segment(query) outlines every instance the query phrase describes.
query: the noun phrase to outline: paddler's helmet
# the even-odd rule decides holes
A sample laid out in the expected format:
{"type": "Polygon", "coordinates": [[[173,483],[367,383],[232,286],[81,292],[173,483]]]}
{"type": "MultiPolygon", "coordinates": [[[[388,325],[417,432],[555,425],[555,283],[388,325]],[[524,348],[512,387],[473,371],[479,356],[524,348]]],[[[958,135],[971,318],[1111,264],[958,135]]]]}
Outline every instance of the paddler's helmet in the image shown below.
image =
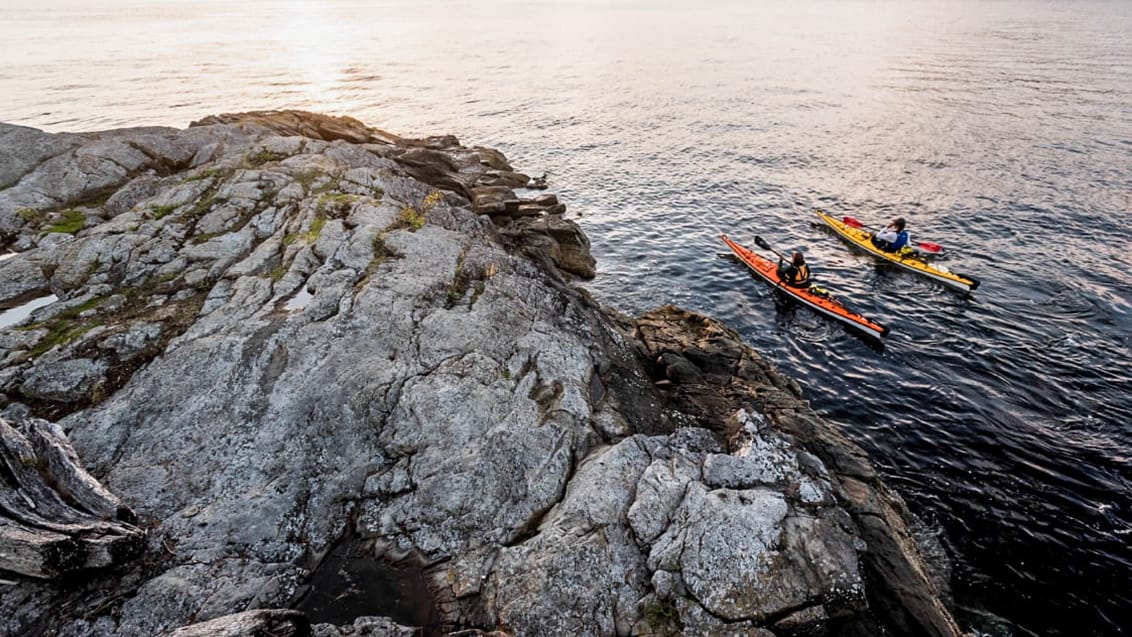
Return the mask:
{"type": "Polygon", "coordinates": [[[804,264],[805,262],[803,254],[800,252],[795,252],[792,258],[792,262],[794,266],[799,266],[804,264]]]}

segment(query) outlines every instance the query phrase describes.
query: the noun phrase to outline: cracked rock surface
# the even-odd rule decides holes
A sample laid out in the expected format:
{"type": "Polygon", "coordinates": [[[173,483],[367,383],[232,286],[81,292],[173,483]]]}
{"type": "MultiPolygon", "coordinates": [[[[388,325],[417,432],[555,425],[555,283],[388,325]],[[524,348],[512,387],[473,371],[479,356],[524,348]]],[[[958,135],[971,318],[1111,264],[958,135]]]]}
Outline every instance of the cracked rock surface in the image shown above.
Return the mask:
{"type": "Polygon", "coordinates": [[[149,534],[144,554],[134,562],[63,583],[15,577],[0,590],[0,634],[102,635],[249,634],[264,623],[286,621],[289,632],[329,636],[414,634],[413,614],[371,595],[333,613],[313,602],[330,555],[349,553],[339,576],[371,584],[409,567],[428,584],[409,604],[432,609],[424,634],[591,635],[868,635],[886,627],[911,634],[959,635],[906,523],[903,503],[880,482],[864,454],[811,412],[797,389],[717,322],[669,306],[634,320],[598,306],[576,283],[594,272],[586,238],[554,196],[522,201],[512,190],[529,182],[495,150],[463,147],[452,137],[406,140],[348,119],[286,111],[217,116],[184,129],[139,129],[61,136],[0,124],[0,244],[19,253],[0,262],[0,304],[50,292],[60,298],[0,334],[0,398],[9,422],[41,417],[57,422],[91,475],[136,512],[149,534]]]}

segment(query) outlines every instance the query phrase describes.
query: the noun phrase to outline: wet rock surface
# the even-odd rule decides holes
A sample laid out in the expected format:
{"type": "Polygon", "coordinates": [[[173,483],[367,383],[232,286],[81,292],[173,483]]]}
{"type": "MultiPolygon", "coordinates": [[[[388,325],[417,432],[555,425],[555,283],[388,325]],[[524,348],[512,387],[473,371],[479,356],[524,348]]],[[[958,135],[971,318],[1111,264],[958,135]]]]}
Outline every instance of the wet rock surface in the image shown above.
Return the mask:
{"type": "Polygon", "coordinates": [[[633,320],[597,305],[576,283],[595,274],[588,240],[553,194],[524,199],[514,193],[533,182],[492,149],[464,147],[452,136],[407,140],[349,119],[288,111],[209,117],[184,130],[160,128],[60,136],[0,124],[0,178],[0,245],[20,252],[0,264],[0,291],[16,296],[49,291],[61,299],[0,333],[0,398],[9,422],[48,417],[104,490],[130,505],[147,531],[135,555],[64,582],[15,577],[0,599],[0,633],[74,635],[314,634],[318,635],[499,634],[875,635],[882,625],[909,634],[958,635],[907,525],[904,504],[880,482],[864,454],[810,411],[798,388],[713,320],[669,307],[633,320]]]}

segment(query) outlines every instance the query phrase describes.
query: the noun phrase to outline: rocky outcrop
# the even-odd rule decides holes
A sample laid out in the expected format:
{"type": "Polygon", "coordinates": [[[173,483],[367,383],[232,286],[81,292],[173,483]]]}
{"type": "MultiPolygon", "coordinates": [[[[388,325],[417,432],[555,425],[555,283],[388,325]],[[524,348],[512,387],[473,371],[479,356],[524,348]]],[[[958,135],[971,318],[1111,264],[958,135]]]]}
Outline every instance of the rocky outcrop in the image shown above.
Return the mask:
{"type": "Polygon", "coordinates": [[[188,626],[164,633],[160,637],[244,637],[250,635],[270,635],[276,637],[309,637],[311,633],[310,623],[302,613],[296,611],[278,610],[255,610],[234,614],[188,626]]]}
{"type": "Polygon", "coordinates": [[[596,305],[574,282],[594,274],[586,238],[553,195],[523,200],[513,192],[530,181],[491,149],[462,147],[453,137],[405,140],[348,119],[290,112],[217,116],[184,130],[144,129],[65,137],[19,129],[20,139],[56,154],[9,170],[22,176],[0,193],[0,233],[20,254],[0,263],[0,279],[61,298],[0,335],[0,389],[7,419],[22,428],[36,416],[56,420],[90,473],[137,512],[146,534],[140,554],[66,585],[16,577],[0,599],[0,633],[73,635],[250,634],[261,631],[324,635],[478,634],[867,635],[885,626],[910,634],[958,635],[904,522],[904,505],[879,480],[864,454],[811,412],[797,389],[722,325],[670,307],[633,320],[596,305]],[[84,186],[51,179],[75,171],[86,165],[84,186]],[[122,170],[78,159],[97,154],[122,170]]]}
{"type": "MultiPolygon", "coordinates": [[[[863,451],[811,411],[796,383],[780,375],[741,342],[737,334],[704,317],[671,306],[645,316],[636,323],[636,329],[668,388],[663,401],[676,411],[707,420],[736,404],[765,415],[773,430],[789,438],[795,446],[814,456],[803,463],[827,468],[832,482],[830,492],[840,509],[851,516],[857,539],[863,542],[862,567],[873,607],[884,607],[887,625],[901,634],[954,635],[961,633],[941,600],[949,598],[949,590],[941,590],[923,560],[921,546],[909,529],[910,514],[901,498],[881,481],[863,451]]],[[[743,448],[750,445],[745,435],[731,436],[743,448]]],[[[777,468],[791,465],[779,459],[772,464],[777,468]]]]}
{"type": "Polygon", "coordinates": [[[111,567],[125,563],[140,553],[144,543],[144,532],[131,524],[136,521],[134,513],[85,471],[62,431],[56,425],[37,419],[27,419],[17,429],[0,418],[0,512],[0,567],[32,578],[48,578],[86,569],[111,567]]]}
{"type": "Polygon", "coordinates": [[[48,291],[48,280],[41,268],[34,264],[21,259],[11,259],[9,264],[4,262],[0,261],[0,303],[0,310],[7,309],[17,306],[22,302],[48,291]]]}

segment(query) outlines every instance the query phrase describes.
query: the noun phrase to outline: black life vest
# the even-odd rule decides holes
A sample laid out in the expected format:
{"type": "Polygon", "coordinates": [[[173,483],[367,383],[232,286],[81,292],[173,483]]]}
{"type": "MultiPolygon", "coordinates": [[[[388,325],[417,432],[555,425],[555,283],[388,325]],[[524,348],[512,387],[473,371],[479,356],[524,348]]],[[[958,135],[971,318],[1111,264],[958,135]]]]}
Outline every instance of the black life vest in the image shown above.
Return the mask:
{"type": "Polygon", "coordinates": [[[785,275],[787,285],[794,287],[808,287],[810,284],[810,272],[807,264],[804,263],[798,266],[791,265],[786,268],[785,275]]]}

